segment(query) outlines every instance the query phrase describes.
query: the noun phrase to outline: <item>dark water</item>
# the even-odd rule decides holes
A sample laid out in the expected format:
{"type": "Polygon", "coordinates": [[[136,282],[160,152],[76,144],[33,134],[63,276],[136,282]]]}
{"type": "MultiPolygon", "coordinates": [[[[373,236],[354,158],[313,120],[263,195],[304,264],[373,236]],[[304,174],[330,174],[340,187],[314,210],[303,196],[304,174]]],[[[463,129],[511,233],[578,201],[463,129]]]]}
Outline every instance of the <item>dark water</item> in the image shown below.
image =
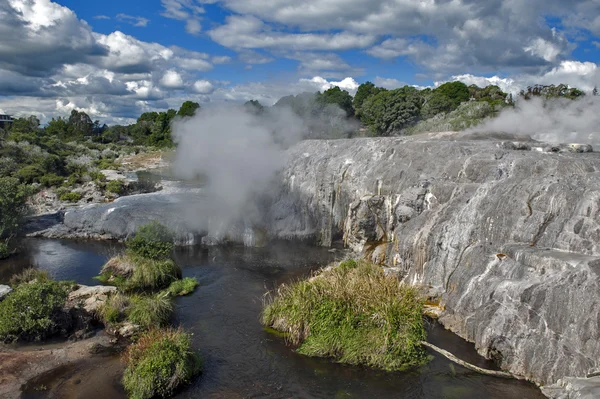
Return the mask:
{"type": "MultiPolygon", "coordinates": [[[[176,299],[176,322],[192,333],[194,346],[205,360],[204,373],[195,383],[179,394],[178,398],[476,398],[544,398],[533,384],[479,375],[452,363],[432,352],[433,360],[423,367],[407,372],[388,373],[334,364],[327,360],[304,357],[293,352],[282,339],[263,330],[259,318],[264,293],[281,283],[305,276],[313,269],[336,259],[336,254],[325,250],[293,245],[278,245],[267,249],[211,248],[207,253],[198,248],[178,251],[177,260],[184,270],[184,275],[197,277],[201,285],[193,295],[176,299]]],[[[26,242],[28,255],[0,263],[0,281],[4,281],[29,262],[51,271],[56,278],[73,279],[85,284],[94,284],[93,276],[97,274],[105,260],[119,249],[106,244],[51,240],[31,240],[26,242]]],[[[97,398],[124,397],[118,381],[122,367],[115,357],[105,357],[57,372],[32,383],[45,386],[47,391],[28,391],[27,397],[97,398]]],[[[473,346],[435,324],[430,324],[429,341],[480,367],[493,368],[492,364],[477,355],[473,346]]]]}

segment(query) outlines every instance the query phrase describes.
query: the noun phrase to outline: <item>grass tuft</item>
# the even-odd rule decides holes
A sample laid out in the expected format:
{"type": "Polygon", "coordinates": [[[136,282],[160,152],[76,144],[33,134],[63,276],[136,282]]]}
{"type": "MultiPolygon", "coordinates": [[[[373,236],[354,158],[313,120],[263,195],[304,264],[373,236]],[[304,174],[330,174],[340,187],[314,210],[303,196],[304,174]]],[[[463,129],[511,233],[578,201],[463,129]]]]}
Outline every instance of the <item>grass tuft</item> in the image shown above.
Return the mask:
{"type": "Polygon", "coordinates": [[[127,309],[130,307],[131,302],[130,297],[121,293],[117,293],[110,296],[105,302],[98,310],[98,315],[100,319],[105,325],[110,324],[115,324],[120,322],[124,320],[127,309]]]}
{"type": "Polygon", "coordinates": [[[103,268],[100,276],[96,278],[103,283],[114,285],[125,291],[154,291],[169,287],[170,284],[180,278],[182,273],[180,267],[171,259],[150,259],[139,256],[131,255],[125,255],[110,259],[103,268]]]}
{"type": "Polygon", "coordinates": [[[10,285],[14,287],[24,283],[28,283],[35,280],[39,282],[51,280],[48,272],[34,268],[29,268],[22,271],[21,273],[13,275],[10,280],[10,285]]]}
{"type": "Polygon", "coordinates": [[[288,341],[298,346],[297,351],[305,355],[332,358],[341,363],[366,366],[386,370],[403,370],[426,362],[426,353],[420,344],[426,337],[422,316],[423,301],[416,289],[402,284],[394,277],[385,275],[381,268],[363,261],[347,261],[308,280],[280,286],[275,296],[263,309],[262,320],[264,325],[285,333],[288,341]]]}
{"type": "Polygon", "coordinates": [[[147,399],[155,397],[169,397],[181,386],[192,381],[192,378],[200,373],[202,364],[200,357],[192,350],[190,336],[181,330],[169,329],[160,330],[153,329],[141,336],[138,341],[129,347],[123,357],[126,368],[122,382],[130,398],[135,399],[147,399]]]}
{"type": "Polygon", "coordinates": [[[173,312],[173,305],[170,298],[166,295],[162,294],[151,296],[145,296],[137,295],[130,297],[130,306],[126,309],[127,320],[134,324],[138,325],[145,329],[148,329],[167,325],[173,312]]]}
{"type": "Polygon", "coordinates": [[[199,284],[196,278],[187,277],[183,279],[172,282],[166,291],[168,291],[169,295],[174,296],[184,296],[192,293],[199,284]]]}

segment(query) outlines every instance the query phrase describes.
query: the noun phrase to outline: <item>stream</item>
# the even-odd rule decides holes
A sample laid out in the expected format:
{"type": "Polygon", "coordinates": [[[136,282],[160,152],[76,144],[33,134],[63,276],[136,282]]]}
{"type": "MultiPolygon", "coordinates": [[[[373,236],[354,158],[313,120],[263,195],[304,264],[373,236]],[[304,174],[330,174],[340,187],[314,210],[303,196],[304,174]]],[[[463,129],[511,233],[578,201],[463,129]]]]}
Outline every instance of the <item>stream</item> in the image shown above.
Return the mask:
{"type": "MultiPolygon", "coordinates": [[[[193,335],[193,344],[204,360],[203,374],[194,383],[178,394],[177,398],[436,398],[454,399],[485,398],[544,398],[538,388],[529,383],[480,375],[452,363],[431,351],[432,360],[424,366],[410,371],[389,373],[331,363],[328,359],[310,358],[296,354],[281,338],[264,330],[259,319],[265,293],[283,283],[307,276],[311,271],[341,257],[341,253],[295,244],[283,243],[264,248],[218,247],[206,249],[198,247],[178,249],[175,255],[185,277],[196,277],[201,284],[192,295],[176,299],[174,325],[180,325],[193,335]]],[[[11,275],[33,265],[49,271],[56,280],[72,280],[88,285],[98,284],[93,278],[107,259],[123,249],[116,243],[29,239],[24,241],[22,254],[0,262],[0,283],[6,283],[11,275]]],[[[117,355],[96,356],[78,364],[62,366],[26,385],[22,398],[124,398],[125,394],[119,383],[122,367],[117,355]]],[[[494,368],[493,364],[478,355],[473,346],[434,322],[428,322],[428,340],[438,346],[448,350],[460,358],[481,367],[494,368]]]]}

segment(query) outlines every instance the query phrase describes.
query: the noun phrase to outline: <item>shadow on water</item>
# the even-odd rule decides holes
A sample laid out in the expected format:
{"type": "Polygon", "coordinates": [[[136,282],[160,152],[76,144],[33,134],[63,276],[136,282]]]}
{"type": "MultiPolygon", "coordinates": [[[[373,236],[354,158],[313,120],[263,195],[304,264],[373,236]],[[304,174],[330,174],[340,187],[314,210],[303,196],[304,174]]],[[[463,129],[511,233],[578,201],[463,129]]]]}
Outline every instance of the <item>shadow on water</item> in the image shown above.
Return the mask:
{"type": "MultiPolygon", "coordinates": [[[[248,249],[237,247],[215,248],[190,248],[178,250],[176,256],[185,276],[196,277],[201,284],[193,295],[176,299],[176,321],[193,334],[193,344],[205,360],[203,376],[180,394],[179,398],[448,398],[544,398],[533,384],[479,375],[452,363],[432,352],[432,361],[420,368],[406,372],[389,373],[336,364],[324,359],[310,358],[299,355],[286,345],[283,338],[264,330],[260,323],[260,313],[265,293],[279,284],[306,276],[313,270],[337,259],[340,255],[321,249],[298,245],[283,244],[261,249],[248,249]]],[[[53,240],[29,240],[29,257],[42,268],[51,270],[57,278],[74,279],[82,283],[93,283],[92,279],[113,249],[106,243],[76,243],[53,240]]],[[[119,369],[107,366],[104,374],[102,363],[116,360],[103,359],[79,367],[73,372],[63,370],[61,375],[44,379],[43,385],[57,388],[35,393],[35,397],[60,397],[87,398],[124,397],[122,392],[114,387],[118,382],[119,369]],[[86,372],[107,385],[106,390],[99,386],[93,390],[88,389],[86,372]],[[60,391],[65,396],[52,396],[60,391]]],[[[493,368],[492,364],[476,354],[473,346],[433,322],[429,327],[429,340],[436,345],[447,349],[463,359],[482,367],[493,368]]],[[[9,275],[0,261],[0,276],[4,281],[9,275]]]]}

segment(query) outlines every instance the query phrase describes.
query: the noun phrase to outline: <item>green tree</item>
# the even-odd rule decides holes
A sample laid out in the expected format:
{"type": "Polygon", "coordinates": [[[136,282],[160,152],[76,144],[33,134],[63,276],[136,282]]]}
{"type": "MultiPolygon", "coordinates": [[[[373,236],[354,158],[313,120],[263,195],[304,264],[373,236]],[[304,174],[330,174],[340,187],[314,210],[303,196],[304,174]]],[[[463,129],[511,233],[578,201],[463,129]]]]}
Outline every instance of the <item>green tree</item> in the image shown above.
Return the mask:
{"type": "Polygon", "coordinates": [[[369,126],[373,133],[381,135],[390,135],[412,125],[417,122],[419,117],[422,99],[418,90],[408,85],[398,89],[389,91],[383,91],[374,96],[369,97],[362,105],[363,122],[369,126]]]}
{"type": "Polygon", "coordinates": [[[333,104],[338,106],[345,111],[347,116],[353,116],[354,114],[353,100],[351,95],[345,90],[340,89],[337,85],[327,90],[322,93],[317,93],[316,96],[317,103],[321,105],[333,104]]]}
{"type": "Polygon", "coordinates": [[[24,118],[18,118],[13,121],[11,128],[11,132],[25,133],[25,134],[38,132],[40,123],[39,119],[34,115],[24,118]]]}
{"type": "Polygon", "coordinates": [[[185,117],[189,117],[194,116],[195,112],[199,109],[200,109],[200,105],[198,103],[190,101],[185,101],[181,106],[178,112],[177,113],[178,116],[185,117]]]}
{"type": "Polygon", "coordinates": [[[94,124],[91,119],[86,113],[82,111],[72,110],[68,120],[68,131],[70,137],[82,138],[86,136],[91,136],[93,132],[94,124]]]}
{"type": "Polygon", "coordinates": [[[60,117],[56,118],[58,119],[53,118],[48,123],[45,129],[45,133],[51,136],[63,139],[67,137],[69,129],[68,121],[60,117]]]}
{"type": "Polygon", "coordinates": [[[9,177],[0,178],[0,238],[10,238],[17,230],[21,221],[27,210],[26,201],[29,193],[27,188],[21,184],[17,178],[9,177]]]}
{"type": "Polygon", "coordinates": [[[382,91],[384,91],[387,89],[376,87],[372,82],[368,81],[359,86],[353,100],[353,105],[357,117],[361,117],[361,111],[363,103],[370,97],[375,95],[382,91]]]}
{"type": "Polygon", "coordinates": [[[468,86],[461,82],[457,81],[453,82],[444,83],[432,91],[436,94],[440,94],[446,96],[452,103],[453,109],[456,109],[462,102],[466,102],[470,99],[470,95],[468,86]]]}

